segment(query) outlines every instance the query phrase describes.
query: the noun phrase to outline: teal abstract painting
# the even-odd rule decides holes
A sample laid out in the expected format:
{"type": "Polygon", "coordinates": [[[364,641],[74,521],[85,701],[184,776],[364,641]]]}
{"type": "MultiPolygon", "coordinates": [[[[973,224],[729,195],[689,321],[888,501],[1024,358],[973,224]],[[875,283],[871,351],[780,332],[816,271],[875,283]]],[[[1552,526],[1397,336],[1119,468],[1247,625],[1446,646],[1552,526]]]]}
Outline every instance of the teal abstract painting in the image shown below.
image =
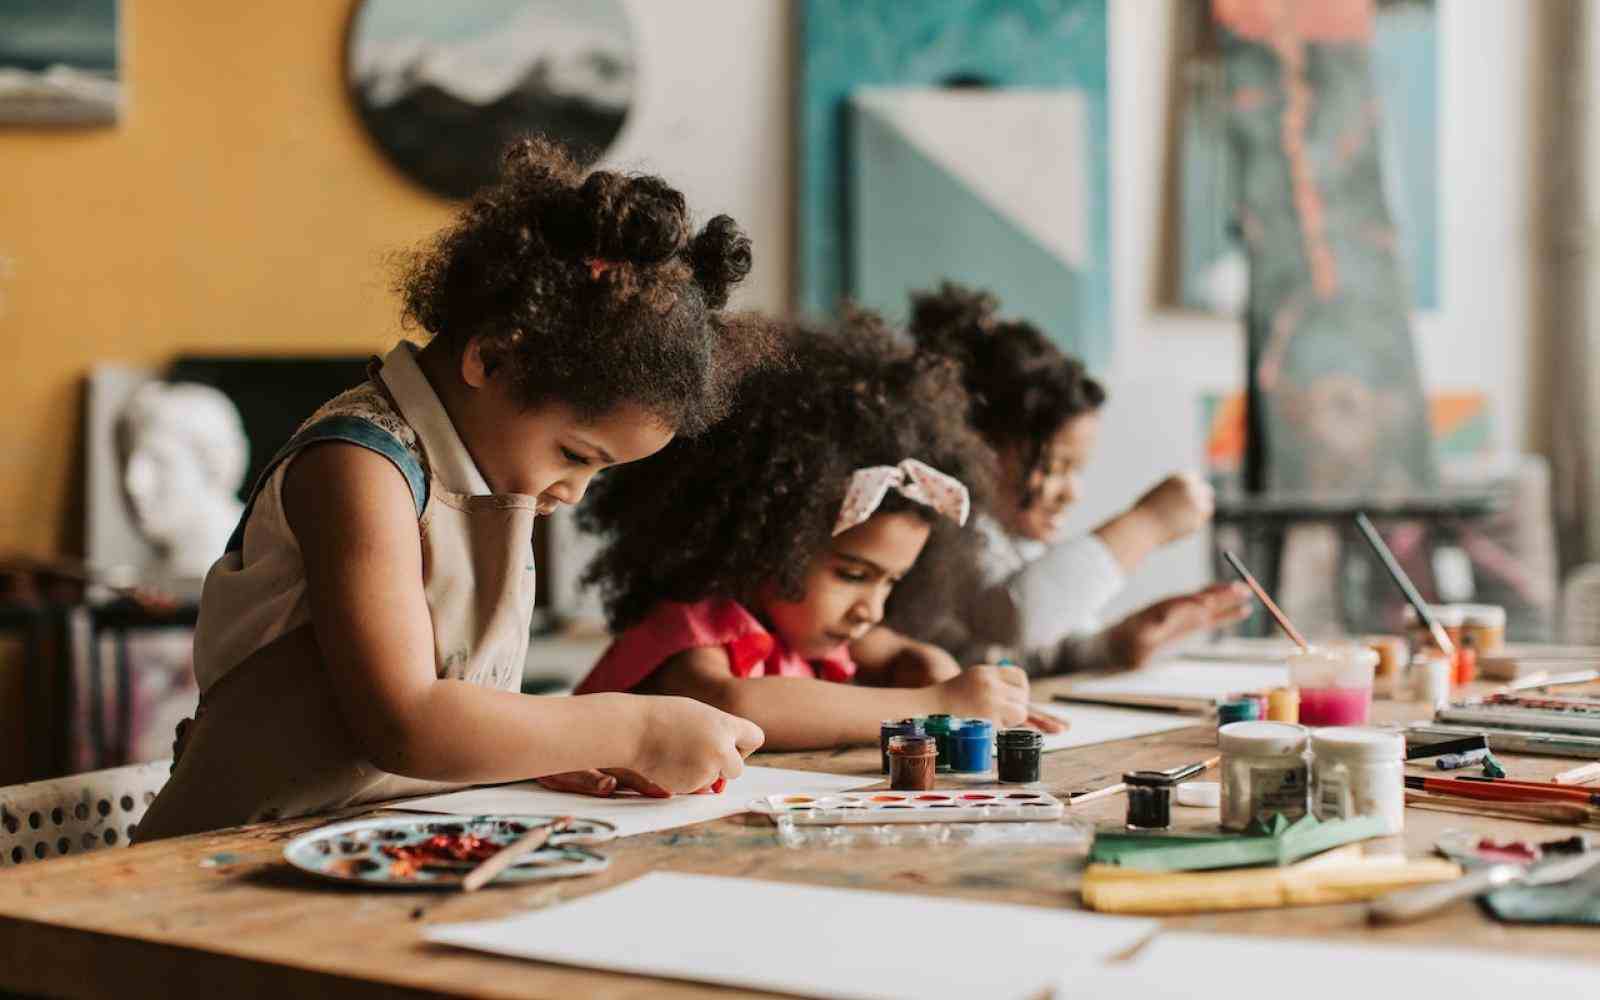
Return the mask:
{"type": "Polygon", "coordinates": [[[1100,369],[1111,359],[1106,0],[951,0],[930,4],[877,0],[808,0],[803,9],[798,305],[806,312],[825,315],[846,297],[903,317],[909,293],[951,278],[991,289],[1013,313],[1037,322],[1064,348],[1100,369]]]}

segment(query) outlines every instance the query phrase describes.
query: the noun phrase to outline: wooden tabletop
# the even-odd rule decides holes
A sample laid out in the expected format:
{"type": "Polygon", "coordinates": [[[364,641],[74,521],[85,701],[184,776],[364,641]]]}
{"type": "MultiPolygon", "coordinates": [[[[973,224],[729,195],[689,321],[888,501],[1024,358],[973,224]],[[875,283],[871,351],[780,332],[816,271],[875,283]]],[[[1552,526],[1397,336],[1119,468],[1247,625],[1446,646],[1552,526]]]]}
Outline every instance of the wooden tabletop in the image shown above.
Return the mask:
{"type": "MultiPolygon", "coordinates": [[[[1081,859],[1049,846],[791,849],[780,846],[765,819],[747,815],[607,844],[613,866],[605,873],[573,880],[487,890],[473,895],[344,889],[310,882],[281,860],[285,841],[325,820],[280,822],[64,858],[0,871],[0,989],[55,995],[93,996],[198,993],[230,996],[409,996],[653,998],[756,996],[748,992],[492,957],[424,943],[419,932],[428,924],[497,917],[570,899],[660,869],[1075,909],[1082,906],[1075,891],[1081,859]]],[[[1498,924],[1464,902],[1428,921],[1396,928],[1369,929],[1357,904],[1207,915],[1164,919],[1166,927],[1270,936],[1354,938],[1589,958],[1599,958],[1592,929],[1498,924]]],[[[1139,739],[1058,752],[1045,757],[1044,784],[1058,795],[1110,782],[1131,768],[1171,768],[1215,753],[1215,730],[1200,726],[1139,739]]],[[[1425,856],[1444,830],[1468,828],[1503,838],[1554,839],[1574,832],[1564,827],[1410,810],[1401,844],[1413,856],[1425,856]]],[[[760,765],[876,776],[879,754],[873,749],[757,756],[760,765]]],[[[1572,760],[1501,755],[1517,778],[1546,779],[1573,765],[1572,760]]],[[[1121,823],[1126,800],[1116,797],[1079,807],[1077,813],[1103,823],[1121,823]]],[[[1379,702],[1375,713],[1384,720],[1421,718],[1421,706],[1379,702]]],[[[1213,811],[1174,809],[1179,827],[1215,823],[1213,811]]],[[[1041,697],[1057,682],[1039,685],[1041,697]]]]}

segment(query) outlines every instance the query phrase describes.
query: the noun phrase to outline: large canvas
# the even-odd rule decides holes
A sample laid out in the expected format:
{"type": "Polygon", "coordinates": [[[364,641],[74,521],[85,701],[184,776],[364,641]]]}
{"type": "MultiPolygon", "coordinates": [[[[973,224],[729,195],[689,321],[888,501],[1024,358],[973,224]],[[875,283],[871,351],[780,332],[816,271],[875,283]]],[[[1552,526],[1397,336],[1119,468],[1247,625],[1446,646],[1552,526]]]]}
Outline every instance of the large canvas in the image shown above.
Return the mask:
{"type": "Polygon", "coordinates": [[[952,278],[986,286],[998,292],[1009,310],[1039,322],[1062,347],[1103,368],[1111,352],[1106,6],[1104,0],[952,0],[931,5],[884,0],[808,0],[803,9],[801,198],[798,300],[803,311],[826,314],[847,296],[903,316],[908,292],[952,278]]]}
{"type": "MultiPolygon", "coordinates": [[[[1412,306],[1432,310],[1440,305],[1439,194],[1439,29],[1434,0],[1378,0],[1368,52],[1377,100],[1378,148],[1384,194],[1394,221],[1394,232],[1412,306]]],[[[1243,310],[1247,282],[1245,256],[1237,207],[1240,192],[1230,171],[1227,132],[1229,116],[1219,61],[1201,57],[1187,67],[1181,127],[1179,300],[1183,307],[1234,315],[1243,310]]]]}
{"type": "Polygon", "coordinates": [[[123,100],[118,57],[118,0],[5,0],[0,3],[0,124],[55,125],[97,125],[117,122],[123,100]]]}

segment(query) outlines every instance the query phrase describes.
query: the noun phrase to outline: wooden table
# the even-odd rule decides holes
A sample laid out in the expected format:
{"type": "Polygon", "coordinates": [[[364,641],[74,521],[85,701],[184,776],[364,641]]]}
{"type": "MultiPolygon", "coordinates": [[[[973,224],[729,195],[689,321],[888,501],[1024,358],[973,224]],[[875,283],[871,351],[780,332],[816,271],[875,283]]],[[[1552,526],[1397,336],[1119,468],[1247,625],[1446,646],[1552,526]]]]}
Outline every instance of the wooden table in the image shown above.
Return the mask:
{"type": "MultiPolygon", "coordinates": [[[[580,879],[462,894],[362,891],[311,883],[280,859],[284,841],[323,820],[280,822],[53,860],[0,871],[0,988],[57,995],[223,994],[229,996],[395,996],[453,994],[481,997],[600,998],[751,996],[747,992],[506,959],[425,944],[419,934],[426,924],[492,918],[573,898],[660,869],[1065,908],[1081,906],[1075,890],[1080,860],[1055,847],[788,849],[779,845],[766,821],[749,815],[616,842],[606,849],[614,862],[607,873],[580,879]]],[[[1347,905],[1168,918],[1167,927],[1269,936],[1354,938],[1597,959],[1599,936],[1582,928],[1516,926],[1494,923],[1466,902],[1424,923],[1378,930],[1365,926],[1361,906],[1347,905]]],[[[1214,730],[1199,727],[1046,755],[1044,781],[1057,794],[1105,784],[1130,768],[1167,768],[1213,754],[1214,730]]],[[[1551,840],[1574,832],[1564,827],[1410,810],[1403,842],[1407,853],[1422,857],[1445,829],[1468,827],[1498,836],[1551,840]]],[[[757,757],[760,764],[842,773],[877,774],[876,748],[757,757]]],[[[1503,756],[1515,776],[1544,779],[1574,764],[1561,759],[1503,756]]],[[[1079,808],[1096,821],[1120,823],[1126,802],[1119,796],[1079,808]]],[[[1378,715],[1389,719],[1421,718],[1420,706],[1379,702],[1378,715]]],[[[1212,812],[1175,808],[1180,827],[1215,822],[1212,812]]]]}

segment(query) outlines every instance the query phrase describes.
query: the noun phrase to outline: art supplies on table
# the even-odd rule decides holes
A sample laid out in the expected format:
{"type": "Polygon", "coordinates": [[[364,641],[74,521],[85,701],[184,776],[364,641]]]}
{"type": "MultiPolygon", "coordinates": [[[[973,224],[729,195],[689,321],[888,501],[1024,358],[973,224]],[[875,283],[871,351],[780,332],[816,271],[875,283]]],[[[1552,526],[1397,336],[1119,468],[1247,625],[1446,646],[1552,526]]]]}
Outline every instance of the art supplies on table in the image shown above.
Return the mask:
{"type": "Polygon", "coordinates": [[[1294,654],[1288,660],[1290,682],[1299,692],[1299,723],[1308,726],[1358,726],[1367,723],[1372,701],[1375,673],[1379,658],[1377,653],[1365,646],[1347,643],[1323,645],[1294,654]]]}
{"type": "Polygon", "coordinates": [[[1214,712],[1219,702],[1230,700],[1241,691],[1264,691],[1289,685],[1287,666],[1255,663],[1231,663],[1177,659],[1121,674],[1075,682],[1068,691],[1054,696],[1057,702],[1084,702],[1201,714],[1214,712]]]}
{"type": "Polygon", "coordinates": [[[1171,825],[1171,803],[1173,790],[1177,783],[1172,776],[1160,772],[1140,770],[1124,774],[1123,782],[1128,801],[1127,806],[1126,825],[1129,830],[1156,831],[1169,829],[1171,825]]]}
{"type": "Polygon", "coordinates": [[[1002,730],[998,735],[996,746],[998,779],[1003,784],[1025,784],[1039,782],[1041,775],[1041,759],[1045,743],[1044,734],[1032,728],[1022,727],[1002,730]]]}
{"type": "Polygon", "coordinates": [[[1312,812],[1321,820],[1369,817],[1380,821],[1385,835],[1398,835],[1404,828],[1404,738],[1399,732],[1357,727],[1328,727],[1310,733],[1312,812]]]}
{"type": "Polygon", "coordinates": [[[1243,831],[1259,820],[1281,814],[1295,820],[1308,812],[1309,768],[1304,756],[1308,738],[1307,729],[1297,725],[1266,721],[1247,721],[1224,726],[1218,729],[1218,742],[1221,753],[1221,824],[1224,829],[1243,831]]]}
{"type": "Polygon", "coordinates": [[[1488,749],[1489,745],[1486,737],[1480,734],[1465,737],[1436,740],[1414,740],[1407,736],[1407,746],[1405,757],[1407,761],[1418,760],[1488,749]]]}
{"type": "Polygon", "coordinates": [[[848,824],[814,825],[794,822],[788,814],[774,817],[775,834],[784,848],[829,850],[860,847],[876,848],[897,846],[938,847],[1049,846],[1065,849],[1071,855],[1084,855],[1094,838],[1093,823],[1070,817],[1055,822],[929,823],[848,824]]]}
{"type": "Polygon", "coordinates": [[[1482,866],[1455,880],[1398,891],[1374,900],[1368,910],[1369,921],[1381,924],[1406,923],[1427,917],[1456,902],[1477,897],[1510,886],[1540,886],[1564,884],[1587,875],[1600,863],[1600,851],[1570,857],[1563,857],[1531,865],[1505,862],[1482,866]]]}
{"type": "Polygon", "coordinates": [[[1508,729],[1593,737],[1600,737],[1600,715],[1584,712],[1554,711],[1510,705],[1459,703],[1445,706],[1435,711],[1435,722],[1461,726],[1479,726],[1488,729],[1508,729]]]}
{"type": "Polygon", "coordinates": [[[766,810],[770,815],[787,817],[798,825],[969,822],[1020,822],[1054,820],[1063,817],[1063,802],[1044,791],[971,790],[951,789],[912,793],[884,791],[845,792],[822,796],[803,793],[780,793],[766,797],[766,810]]]}
{"type": "Polygon", "coordinates": [[[1193,808],[1219,808],[1221,800],[1220,783],[1208,781],[1191,781],[1178,785],[1174,795],[1177,804],[1193,808]]]}
{"type": "Polygon", "coordinates": [[[1600,762],[1580,766],[1558,773],[1552,780],[1557,783],[1564,784],[1580,784],[1600,778],[1600,762]]]}
{"type": "Polygon", "coordinates": [[[1404,795],[1407,808],[1446,812],[1478,817],[1510,819],[1528,822],[1551,823],[1576,826],[1594,822],[1594,811],[1580,804],[1545,801],[1498,800],[1458,796],[1408,789],[1404,795]]]}
{"type": "Polygon", "coordinates": [[[1462,870],[1455,863],[1440,859],[1411,860],[1389,855],[1372,857],[1356,856],[1360,846],[1352,846],[1349,853],[1319,858],[1280,868],[1256,868],[1228,871],[1158,873],[1092,863],[1085,869],[1081,891],[1085,905],[1096,912],[1147,915],[1213,912],[1355,902],[1371,899],[1403,888],[1459,878],[1462,870]]]}
{"type": "Polygon", "coordinates": [[[1523,644],[1513,643],[1496,652],[1480,654],[1477,664],[1482,675],[1489,678],[1509,681],[1540,673],[1551,675],[1569,674],[1600,669],[1600,646],[1523,644]]]}
{"type": "Polygon", "coordinates": [[[1098,832],[1089,856],[1090,863],[1118,866],[1156,872],[1191,871],[1268,865],[1281,867],[1338,847],[1383,835],[1381,822],[1368,816],[1347,820],[1320,821],[1309,815],[1291,823],[1281,816],[1244,834],[1220,834],[1198,833],[1154,834],[1113,831],[1098,832]]]}
{"type": "Polygon", "coordinates": [[[1132,949],[1157,931],[1154,921],[1098,916],[1059,909],[820,887],[738,878],[656,872],[573,901],[501,919],[424,927],[422,934],[430,942],[531,960],[835,1000],[1021,1000],[1039,995],[1069,968],[1086,968],[1132,949]],[[942,929],[959,928],[962,948],[945,947],[942,929]],[[688,900],[697,914],[718,915],[715,920],[684,919],[688,900]]]}
{"type": "MultiPolygon", "coordinates": [[[[1437,648],[1448,655],[1454,655],[1456,645],[1422,597],[1370,520],[1364,513],[1358,513],[1355,518],[1357,527],[1407,601],[1415,616],[1437,648]]],[[[1413,646],[1420,646],[1424,644],[1413,640],[1413,646]]]]}
{"type": "Polygon", "coordinates": [[[1549,802],[1568,802],[1588,806],[1600,806],[1600,791],[1555,783],[1436,777],[1407,774],[1403,779],[1405,788],[1463,797],[1502,801],[1549,802]]]}
{"type": "Polygon", "coordinates": [[[1298,648],[1300,652],[1308,651],[1311,647],[1305,638],[1290,621],[1286,615],[1232,551],[1223,551],[1224,558],[1241,578],[1254,595],[1259,600],[1286,635],[1298,648]]]}
{"type": "Polygon", "coordinates": [[[611,824],[596,820],[540,815],[486,815],[457,820],[415,816],[390,816],[335,823],[295,837],[283,848],[286,862],[316,877],[367,887],[409,889],[464,889],[464,880],[480,866],[532,832],[560,820],[567,820],[559,831],[549,833],[543,845],[522,855],[493,877],[502,884],[572,877],[606,870],[609,861],[588,848],[615,838],[617,831],[611,824]]]}
{"type": "Polygon", "coordinates": [[[1469,726],[1432,723],[1411,726],[1406,729],[1407,739],[1419,742],[1431,742],[1473,736],[1481,736],[1486,739],[1491,750],[1532,755],[1581,758],[1600,758],[1600,738],[1551,733],[1534,730],[1500,729],[1481,726],[1469,726]]]}
{"type": "Polygon", "coordinates": [[[891,736],[888,742],[888,764],[891,790],[925,790],[933,788],[936,770],[937,746],[934,736],[918,733],[891,736]]]}
{"type": "Polygon", "coordinates": [[[618,836],[623,837],[686,826],[749,811],[753,800],[763,801],[772,794],[826,794],[877,784],[878,776],[844,775],[748,766],[742,776],[729,782],[721,794],[688,794],[659,799],[630,794],[599,798],[549,790],[533,782],[481,787],[398,802],[393,808],[411,811],[472,816],[494,814],[579,815],[598,819],[616,826],[618,836]]]}

